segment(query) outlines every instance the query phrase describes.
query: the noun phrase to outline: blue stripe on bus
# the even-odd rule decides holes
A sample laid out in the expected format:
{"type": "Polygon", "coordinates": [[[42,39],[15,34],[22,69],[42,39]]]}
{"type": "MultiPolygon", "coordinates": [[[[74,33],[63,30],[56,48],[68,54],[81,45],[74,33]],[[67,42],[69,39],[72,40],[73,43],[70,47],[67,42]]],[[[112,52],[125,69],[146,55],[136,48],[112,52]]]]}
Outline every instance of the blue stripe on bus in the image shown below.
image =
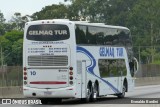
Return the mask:
{"type": "Polygon", "coordinates": [[[109,86],[110,86],[111,89],[116,93],[120,93],[120,91],[116,88],[109,82],[102,78],[98,76],[94,73],[94,69],[96,65],[96,61],[92,54],[87,50],[85,48],[77,46],[77,52],[79,52],[83,53],[89,57],[91,61],[91,63],[88,67],[87,65],[87,72],[100,79],[109,86]]]}

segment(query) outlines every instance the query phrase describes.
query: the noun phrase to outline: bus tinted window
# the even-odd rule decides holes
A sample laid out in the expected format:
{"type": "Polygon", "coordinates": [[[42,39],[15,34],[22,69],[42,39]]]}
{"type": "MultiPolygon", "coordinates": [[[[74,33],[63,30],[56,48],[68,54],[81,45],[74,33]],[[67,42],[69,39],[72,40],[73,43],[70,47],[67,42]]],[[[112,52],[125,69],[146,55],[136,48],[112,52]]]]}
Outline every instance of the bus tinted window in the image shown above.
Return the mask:
{"type": "Polygon", "coordinates": [[[76,25],[76,40],[77,44],[95,45],[109,45],[126,46],[131,46],[132,44],[131,39],[130,32],[129,30],[114,28],[102,27],[90,26],[80,25],[76,25]]]}
{"type": "Polygon", "coordinates": [[[90,26],[88,28],[88,34],[87,36],[90,42],[89,43],[89,44],[93,44],[108,45],[118,45],[125,46],[125,45],[130,43],[131,45],[130,35],[129,31],[120,29],[112,28],[95,27],[94,27],[90,26]]]}
{"type": "Polygon", "coordinates": [[[127,75],[126,65],[125,64],[125,60],[123,59],[99,59],[98,62],[99,67],[100,75],[102,78],[108,77],[112,77],[125,76],[127,75]]]}
{"type": "Polygon", "coordinates": [[[64,25],[59,25],[53,24],[55,25],[51,24],[53,25],[49,24],[44,24],[42,25],[33,25],[29,27],[27,33],[27,37],[25,37],[29,40],[40,41],[55,41],[69,39],[70,35],[68,26],[64,25]]]}
{"type": "Polygon", "coordinates": [[[79,44],[87,44],[86,32],[87,28],[86,26],[76,26],[76,31],[75,29],[76,35],[76,43],[79,44]]]}

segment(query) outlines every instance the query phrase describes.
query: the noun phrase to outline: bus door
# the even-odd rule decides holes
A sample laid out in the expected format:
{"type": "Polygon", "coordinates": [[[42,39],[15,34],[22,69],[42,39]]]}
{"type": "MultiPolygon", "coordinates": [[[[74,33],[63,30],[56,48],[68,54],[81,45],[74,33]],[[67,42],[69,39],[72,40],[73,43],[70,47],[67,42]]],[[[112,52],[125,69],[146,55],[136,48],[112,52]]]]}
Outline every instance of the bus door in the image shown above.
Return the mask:
{"type": "Polygon", "coordinates": [[[77,93],[79,98],[85,98],[86,94],[86,61],[77,61],[77,93]]]}

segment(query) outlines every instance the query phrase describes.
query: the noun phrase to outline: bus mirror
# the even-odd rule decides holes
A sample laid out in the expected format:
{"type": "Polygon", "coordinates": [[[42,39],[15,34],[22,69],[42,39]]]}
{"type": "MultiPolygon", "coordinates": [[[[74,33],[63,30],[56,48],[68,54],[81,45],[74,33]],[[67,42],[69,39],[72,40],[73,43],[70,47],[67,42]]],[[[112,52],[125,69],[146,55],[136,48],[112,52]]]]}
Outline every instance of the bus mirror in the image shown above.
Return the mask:
{"type": "Polygon", "coordinates": [[[134,58],[134,66],[135,64],[134,69],[134,74],[136,74],[139,69],[139,66],[138,61],[134,56],[133,60],[134,58]]]}

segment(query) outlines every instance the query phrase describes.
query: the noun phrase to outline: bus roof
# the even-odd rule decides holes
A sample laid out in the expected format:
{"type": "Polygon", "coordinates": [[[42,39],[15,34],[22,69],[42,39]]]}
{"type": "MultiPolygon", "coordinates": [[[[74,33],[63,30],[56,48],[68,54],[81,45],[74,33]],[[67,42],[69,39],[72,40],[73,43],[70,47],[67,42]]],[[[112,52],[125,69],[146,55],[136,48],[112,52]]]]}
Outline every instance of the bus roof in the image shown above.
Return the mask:
{"type": "Polygon", "coordinates": [[[126,27],[120,26],[108,25],[104,24],[106,23],[92,23],[84,21],[72,21],[76,24],[83,25],[96,26],[103,27],[116,28],[130,30],[126,27]]]}
{"type": "Polygon", "coordinates": [[[101,27],[105,27],[114,28],[123,29],[130,30],[126,27],[120,26],[108,25],[104,24],[106,23],[91,23],[88,21],[71,21],[68,19],[56,19],[50,20],[52,19],[49,19],[45,20],[40,20],[28,22],[26,23],[36,23],[34,24],[44,22],[44,23],[47,22],[57,22],[70,23],[82,25],[94,26],[101,27]]]}

